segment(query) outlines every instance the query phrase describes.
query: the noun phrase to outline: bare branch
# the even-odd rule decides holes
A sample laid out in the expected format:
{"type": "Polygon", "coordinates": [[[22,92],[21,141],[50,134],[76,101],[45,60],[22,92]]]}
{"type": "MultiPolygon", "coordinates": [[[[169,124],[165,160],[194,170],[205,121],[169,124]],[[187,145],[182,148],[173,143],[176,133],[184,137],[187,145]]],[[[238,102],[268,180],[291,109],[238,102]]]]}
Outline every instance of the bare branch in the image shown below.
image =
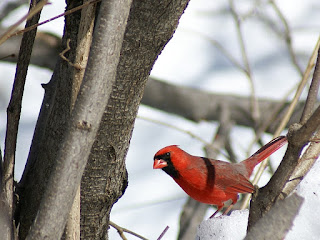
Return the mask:
{"type": "MultiPolygon", "coordinates": [[[[75,68],[72,74],[72,83],[73,85],[71,97],[71,107],[72,109],[77,98],[80,87],[83,80],[84,75],[87,64],[88,59],[92,40],[94,23],[96,10],[96,6],[93,4],[87,5],[87,3],[91,1],[84,0],[83,7],[86,3],[87,8],[82,8],[78,34],[77,39],[77,47],[75,53],[75,62],[70,65],[75,67],[75,68]]],[[[65,240],[75,240],[80,239],[80,231],[81,233],[80,224],[80,195],[81,191],[79,185],[70,213],[65,229],[65,240]]],[[[69,43],[70,38],[67,41],[67,47],[70,48],[69,43]]],[[[63,55],[64,58],[70,63],[72,62],[63,55]]]]}
{"type": "MultiPolygon", "coordinates": [[[[20,19],[7,30],[0,38],[0,45],[4,43],[7,39],[11,37],[11,33],[22,23],[26,20],[28,20],[30,19],[38,13],[40,13],[43,7],[43,6],[47,4],[48,0],[41,0],[43,1],[38,1],[38,3],[32,7],[26,15],[20,19]]],[[[29,24],[28,26],[30,26],[29,24]]],[[[30,21],[29,22],[30,24],[30,21]]]]}
{"type": "MultiPolygon", "coordinates": [[[[292,174],[290,178],[291,180],[287,182],[282,192],[283,194],[280,196],[286,196],[290,194],[300,182],[305,175],[309,172],[315,161],[316,161],[320,151],[320,144],[316,141],[311,140],[320,138],[320,132],[317,132],[310,141],[310,144],[307,149],[301,157],[301,159],[292,174]]],[[[320,79],[320,50],[318,50],[318,56],[314,72],[312,81],[307,98],[305,107],[301,119],[301,123],[305,123],[306,120],[310,118],[310,116],[313,112],[313,110],[316,104],[320,79]]]]}
{"type": "Polygon", "coordinates": [[[241,63],[234,57],[233,56],[229,50],[225,48],[222,44],[217,41],[209,36],[199,31],[190,30],[186,30],[184,29],[185,32],[189,32],[206,40],[209,42],[227,58],[233,66],[245,74],[247,74],[247,71],[245,67],[241,65],[241,63]]]}
{"type": "MultiPolygon", "coordinates": [[[[295,108],[298,103],[299,99],[306,84],[312,69],[313,69],[314,63],[318,49],[319,49],[320,37],[313,52],[310,58],[305,72],[297,90],[293,99],[286,113],[283,118],[274,134],[274,137],[279,136],[280,134],[284,129],[292,115],[295,108]]],[[[257,184],[262,175],[263,172],[269,161],[268,162],[268,159],[261,163],[257,172],[254,177],[253,184],[257,184]]],[[[313,89],[320,83],[315,83],[315,85],[309,93],[312,92],[316,91],[312,97],[316,99],[317,94],[317,90],[313,89]]],[[[242,208],[246,207],[248,205],[250,196],[248,195],[247,195],[243,205],[242,208]]]]}
{"type": "Polygon", "coordinates": [[[312,80],[307,98],[305,107],[304,108],[300,122],[302,124],[304,124],[311,115],[313,113],[316,103],[318,99],[317,99],[320,83],[320,50],[319,45],[320,41],[320,37],[319,36],[317,47],[318,45],[318,55],[314,71],[312,80]]]}
{"type": "Polygon", "coordinates": [[[0,8],[0,21],[4,19],[13,11],[21,6],[25,4],[27,4],[30,2],[27,0],[15,0],[13,1],[5,1],[0,8]]]}
{"type": "Polygon", "coordinates": [[[128,233],[134,236],[143,240],[148,240],[148,239],[128,229],[121,227],[113,222],[111,221],[109,221],[109,225],[116,229],[118,232],[120,236],[123,240],[124,240],[128,239],[124,236],[124,232],[128,233]]]}
{"type": "Polygon", "coordinates": [[[320,44],[320,37],[317,42],[313,52],[309,59],[306,69],[302,77],[302,79],[297,90],[293,99],[290,105],[288,110],[288,114],[286,114],[281,123],[281,125],[280,123],[276,132],[278,133],[282,131],[287,123],[293,112],[298,102],[304,88],[309,78],[315,62],[317,58],[317,54],[320,44]]]}
{"type": "MultiPolygon", "coordinates": [[[[219,107],[224,101],[230,110],[231,118],[235,121],[235,125],[240,125],[250,127],[257,125],[252,119],[250,112],[250,101],[245,97],[235,97],[211,93],[197,89],[180,86],[159,81],[151,77],[147,84],[143,98],[142,103],[167,112],[179,115],[189,120],[197,122],[203,120],[214,121],[218,121],[220,113],[219,107]],[[169,94],[165,96],[161,93],[165,91],[169,94]]],[[[54,68],[59,50],[63,48],[60,44],[59,38],[43,33],[36,38],[34,53],[34,57],[31,59],[31,63],[44,67],[54,68]]],[[[261,119],[270,119],[270,112],[276,109],[280,110],[276,118],[273,118],[269,127],[263,129],[269,133],[274,133],[289,104],[288,101],[279,107],[279,102],[265,99],[259,99],[258,102],[261,113],[261,119]]],[[[7,55],[15,51],[15,47],[20,40],[18,36],[6,42],[3,48],[0,48],[0,55],[7,55]]],[[[298,122],[304,105],[301,101],[297,106],[289,123],[298,122]]],[[[11,58],[6,61],[14,61],[17,59],[11,58]]]]}
{"type": "Polygon", "coordinates": [[[88,6],[89,5],[91,5],[101,1],[102,0],[90,0],[92,1],[87,1],[82,4],[82,5],[75,7],[74,8],[64,12],[64,13],[58,15],[54,17],[33,25],[24,29],[17,31],[9,35],[8,34],[8,38],[10,38],[31,30],[37,28],[37,27],[50,22],[64,16],[66,16],[70,14],[80,10],[88,6]]]}
{"type": "MultiPolygon", "coordinates": [[[[311,143],[308,149],[300,159],[300,155],[303,147],[309,142],[311,137],[314,135],[315,139],[319,137],[318,129],[320,124],[320,107],[318,107],[316,111],[302,124],[296,124],[291,127],[288,136],[288,140],[289,144],[288,149],[284,158],[277,170],[270,180],[268,184],[260,190],[258,195],[253,198],[250,211],[250,215],[248,227],[249,230],[257,220],[264,214],[269,211],[273,204],[279,199],[285,198],[294,188],[300,181],[300,180],[309,170],[312,166],[314,162],[320,155],[320,149],[319,144],[311,143]],[[289,181],[290,178],[295,181],[289,181]]],[[[316,57],[314,55],[318,52],[319,44],[319,40],[311,58],[310,59],[308,66],[296,95],[301,94],[303,82],[306,82],[307,76],[311,70],[316,57]]],[[[317,72],[316,70],[314,79],[318,78],[317,72]]],[[[309,106],[307,112],[311,111],[312,106],[309,106]]],[[[305,115],[301,119],[303,120],[307,118],[305,115]]],[[[318,60],[316,66],[319,66],[318,60]]],[[[310,94],[314,94],[314,92],[309,92],[310,94]]],[[[319,85],[315,82],[315,86],[319,85]]],[[[314,95],[309,98],[314,98],[314,95]]]]}
{"type": "MultiPolygon", "coordinates": [[[[198,89],[182,86],[178,86],[150,78],[149,82],[147,84],[143,98],[142,103],[147,105],[167,112],[176,114],[190,120],[198,122],[202,120],[213,121],[219,121],[221,113],[221,106],[229,109],[230,117],[234,122],[235,125],[240,125],[250,127],[255,126],[255,123],[250,114],[250,100],[246,97],[231,96],[220,94],[209,93],[198,89]],[[163,92],[167,93],[164,96],[163,92]]],[[[276,109],[279,103],[278,101],[263,99],[259,99],[258,102],[261,113],[261,119],[269,119],[270,115],[270,109],[276,109]]],[[[277,116],[270,125],[266,132],[270,133],[274,133],[285,113],[290,103],[286,102],[277,116]]],[[[288,124],[291,124],[299,121],[304,103],[300,102],[296,108],[288,124]]]]}
{"type": "Polygon", "coordinates": [[[45,195],[40,205],[37,216],[28,234],[27,239],[58,239],[61,237],[64,227],[84,170],[90,151],[98,130],[100,121],[109,99],[116,74],[120,56],[120,52],[130,8],[132,1],[123,1],[115,0],[113,1],[103,1],[100,8],[100,12],[94,34],[88,65],[80,91],[72,113],[71,120],[68,124],[67,131],[57,155],[57,164],[49,180],[45,195]]]}
{"type": "Polygon", "coordinates": [[[291,32],[289,25],[285,17],[274,0],[270,0],[271,5],[274,9],[276,13],[279,17],[284,26],[285,31],[284,32],[284,38],[286,42],[286,45],[288,49],[291,59],[292,62],[295,67],[301,76],[303,76],[303,69],[299,64],[295,53],[294,52],[292,41],[291,32]]]}
{"type": "MultiPolygon", "coordinates": [[[[206,141],[202,138],[199,136],[195,134],[190,131],[186,130],[172,124],[167,123],[165,122],[150,118],[141,116],[136,117],[138,118],[147,121],[164,126],[171,128],[180,132],[182,132],[197,140],[205,145],[210,145],[210,143],[206,141]]],[[[217,149],[213,149],[217,151],[219,150],[217,149]]]]}
{"type": "MultiPolygon", "coordinates": [[[[292,125],[289,130],[288,137],[288,148],[283,160],[273,176],[265,187],[261,188],[257,195],[252,199],[251,204],[249,222],[249,229],[267,212],[268,212],[277,200],[284,197],[282,192],[286,183],[288,182],[294,171],[299,163],[300,156],[302,149],[309,141],[309,140],[319,127],[320,125],[320,105],[312,116],[308,120],[304,125],[296,124],[292,125]]],[[[312,158],[316,158],[319,156],[320,152],[317,152],[312,158]]]]}
{"type": "Polygon", "coordinates": [[[166,226],[162,233],[160,235],[157,239],[157,240],[161,240],[169,228],[169,226],[166,226]]]}
{"type": "MultiPolygon", "coordinates": [[[[27,73],[34,41],[36,33],[36,29],[23,35],[19,53],[15,77],[10,101],[7,110],[7,125],[5,143],[3,170],[1,191],[5,195],[1,197],[6,200],[9,210],[8,217],[10,222],[13,223],[14,201],[14,174],[15,156],[17,139],[18,129],[21,111],[22,100],[26,78],[27,73]]],[[[32,25],[38,22],[42,7],[46,1],[43,1],[41,5],[36,4],[36,1],[31,1],[29,13],[25,17],[30,19],[27,21],[26,26],[32,25]]],[[[13,225],[12,224],[11,234],[14,235],[13,225]]],[[[5,42],[6,35],[4,33],[3,39],[5,42]]]]}
{"type": "Polygon", "coordinates": [[[290,229],[293,224],[293,221],[298,213],[303,202],[303,198],[297,195],[298,194],[293,194],[293,195],[282,201],[277,202],[267,214],[262,218],[251,228],[246,237],[245,240],[257,240],[270,239],[279,240],[284,239],[285,235],[290,229]]]}
{"type": "Polygon", "coordinates": [[[251,106],[252,116],[255,121],[258,122],[260,118],[260,113],[256,95],[255,92],[254,82],[252,76],[251,68],[249,62],[244,41],[244,39],[241,27],[241,21],[240,17],[236,11],[233,0],[229,0],[229,2],[231,14],[233,18],[236,25],[237,34],[240,46],[242,56],[242,60],[244,65],[246,75],[249,81],[251,93],[251,106]]]}

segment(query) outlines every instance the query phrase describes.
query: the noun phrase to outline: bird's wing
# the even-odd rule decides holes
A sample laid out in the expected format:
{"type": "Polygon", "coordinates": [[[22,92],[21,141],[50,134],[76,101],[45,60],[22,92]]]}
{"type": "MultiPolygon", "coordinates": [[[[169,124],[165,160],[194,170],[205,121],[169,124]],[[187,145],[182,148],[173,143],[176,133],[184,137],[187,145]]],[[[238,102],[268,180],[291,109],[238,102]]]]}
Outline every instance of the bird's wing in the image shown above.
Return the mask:
{"type": "Polygon", "coordinates": [[[215,164],[215,183],[216,187],[229,193],[251,193],[254,191],[254,187],[250,181],[243,175],[241,173],[236,167],[236,165],[234,165],[224,162],[220,161],[216,163],[215,164]]]}

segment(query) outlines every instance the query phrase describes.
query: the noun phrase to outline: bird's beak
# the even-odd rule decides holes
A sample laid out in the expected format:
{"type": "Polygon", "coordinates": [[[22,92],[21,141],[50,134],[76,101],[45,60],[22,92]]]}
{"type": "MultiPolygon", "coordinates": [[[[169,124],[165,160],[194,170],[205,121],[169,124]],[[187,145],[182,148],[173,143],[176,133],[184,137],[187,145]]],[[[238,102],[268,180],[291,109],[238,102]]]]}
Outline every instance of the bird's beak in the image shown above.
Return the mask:
{"type": "Polygon", "coordinates": [[[163,168],[167,166],[167,162],[161,159],[156,159],[154,160],[153,169],[159,169],[163,168]]]}

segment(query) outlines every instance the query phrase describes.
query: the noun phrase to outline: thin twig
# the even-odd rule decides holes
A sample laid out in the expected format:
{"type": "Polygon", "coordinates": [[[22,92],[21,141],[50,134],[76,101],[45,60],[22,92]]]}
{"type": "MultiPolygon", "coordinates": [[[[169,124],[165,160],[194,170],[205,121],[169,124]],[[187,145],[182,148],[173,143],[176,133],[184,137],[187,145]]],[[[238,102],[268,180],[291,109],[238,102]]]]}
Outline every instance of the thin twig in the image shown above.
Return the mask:
{"type": "MultiPolygon", "coordinates": [[[[267,185],[257,191],[253,198],[251,203],[248,227],[249,230],[264,214],[268,212],[275,203],[280,199],[285,197],[283,194],[283,190],[285,186],[291,178],[294,171],[296,170],[300,160],[301,151],[304,146],[308,143],[310,138],[317,132],[320,124],[320,106],[316,110],[304,125],[298,124],[294,124],[290,127],[289,132],[287,135],[288,141],[289,142],[287,151],[280,165],[274,174],[271,178],[267,185]]],[[[315,159],[320,155],[318,150],[314,155],[315,159]]],[[[320,144],[315,144],[318,146],[320,144]]]]}
{"type": "Polygon", "coordinates": [[[247,74],[247,70],[243,67],[237,59],[233,57],[231,53],[220,43],[217,40],[213,39],[205,34],[198,31],[191,30],[187,29],[185,29],[182,31],[189,32],[196,35],[197,36],[199,36],[206,40],[207,40],[221,52],[234,66],[244,73],[247,74]]]}
{"type": "Polygon", "coordinates": [[[193,138],[201,142],[206,145],[210,145],[211,144],[200,137],[194,134],[190,131],[183,129],[171,124],[161,121],[147,117],[142,116],[138,115],[137,118],[147,121],[157,124],[159,124],[176,130],[187,134],[193,138]]]}
{"type": "Polygon", "coordinates": [[[317,57],[317,53],[320,45],[320,37],[319,37],[315,47],[310,58],[305,71],[302,78],[301,83],[300,83],[295,95],[288,109],[288,114],[286,114],[282,120],[282,121],[279,126],[275,132],[275,134],[280,134],[282,130],[283,129],[284,129],[292,114],[296,105],[297,105],[298,101],[307,82],[310,76],[310,74],[313,68],[317,57]]]}
{"type": "Polygon", "coordinates": [[[254,140],[250,143],[248,150],[248,153],[250,153],[254,144],[258,142],[258,141],[261,137],[263,133],[265,133],[270,126],[274,121],[279,113],[284,107],[287,103],[287,100],[290,95],[294,93],[298,86],[298,84],[297,84],[286,93],[279,102],[279,104],[272,107],[269,111],[271,112],[269,118],[265,118],[265,120],[260,127],[256,130],[255,135],[256,135],[254,140]]]}
{"type": "MultiPolygon", "coordinates": [[[[287,182],[282,191],[283,194],[280,196],[286,196],[290,194],[300,182],[305,175],[307,174],[314,164],[314,163],[318,158],[320,150],[319,142],[320,132],[318,131],[313,135],[313,139],[310,139],[310,143],[309,145],[300,158],[296,167],[290,177],[291,180],[287,182]]],[[[313,75],[312,81],[307,98],[305,106],[300,122],[301,125],[305,124],[312,115],[314,111],[314,108],[316,105],[320,79],[320,48],[318,51],[318,55],[315,68],[313,75]]]]}
{"type": "MultiPolygon", "coordinates": [[[[295,107],[301,95],[302,91],[306,84],[314,65],[315,59],[317,58],[317,54],[320,44],[320,38],[319,38],[316,45],[314,50],[310,58],[306,69],[302,79],[299,85],[295,95],[287,111],[277,129],[274,134],[274,136],[278,136],[283,130],[284,129],[293,113],[295,107]]],[[[268,163],[268,159],[264,161],[263,161],[260,166],[252,182],[255,184],[259,181],[265,168],[268,163]]],[[[247,207],[249,203],[250,195],[247,195],[245,198],[241,207],[241,209],[243,209],[247,207]]]]}
{"type": "MultiPolygon", "coordinates": [[[[248,147],[247,156],[250,153],[255,143],[256,144],[261,138],[262,134],[265,133],[270,126],[274,121],[278,115],[281,110],[282,109],[283,109],[287,102],[288,97],[293,93],[296,89],[298,85],[296,85],[286,93],[280,101],[278,105],[276,105],[272,108],[270,108],[270,116],[269,118],[265,118],[265,120],[262,124],[255,132],[255,137],[248,147]]],[[[254,185],[258,183],[259,179],[257,178],[256,180],[256,178],[252,181],[253,185],[254,185]]],[[[247,208],[247,204],[243,205],[242,205],[241,209],[247,208]]],[[[251,195],[246,195],[247,201],[249,200],[250,196],[251,195]]],[[[271,171],[272,174],[275,171],[271,171]]],[[[273,136],[276,137],[275,133],[273,136]]],[[[269,168],[271,167],[269,163],[269,168]]],[[[262,143],[261,146],[263,145],[262,143]]]]}
{"type": "MultiPolygon", "coordinates": [[[[9,210],[8,214],[9,222],[13,223],[14,202],[14,172],[17,137],[21,111],[22,100],[28,67],[29,66],[32,50],[36,34],[36,29],[24,34],[21,41],[13,87],[9,104],[7,110],[7,124],[5,140],[4,156],[2,181],[2,185],[1,187],[5,195],[9,210]]],[[[25,17],[28,18],[26,25],[27,26],[37,23],[40,17],[40,13],[43,6],[48,1],[41,1],[40,5],[36,0],[30,2],[30,7],[29,14],[25,17]]],[[[14,236],[14,226],[11,224],[12,236],[14,236]]],[[[1,40],[6,41],[6,33],[1,40]]]]}
{"type": "Polygon", "coordinates": [[[21,34],[25,32],[27,32],[39,26],[47,23],[57,19],[61,17],[66,16],[72,13],[82,9],[83,8],[91,4],[94,4],[99,2],[102,0],[93,0],[86,2],[81,5],[71,9],[65,12],[54,17],[39,23],[31,26],[27,28],[17,31],[16,32],[11,34],[8,38],[21,34]]]}
{"type": "Polygon", "coordinates": [[[251,92],[251,105],[252,115],[253,119],[257,122],[259,121],[260,115],[259,107],[255,91],[254,83],[252,75],[251,69],[248,58],[244,41],[244,39],[241,27],[241,21],[240,17],[236,11],[233,0],[229,0],[230,10],[232,16],[236,25],[237,34],[240,46],[242,58],[244,65],[246,75],[249,81],[251,92]]]}
{"type": "Polygon", "coordinates": [[[14,58],[15,56],[15,54],[10,54],[6,56],[0,58],[1,61],[7,58],[14,58]]]}
{"type": "Polygon", "coordinates": [[[318,48],[318,55],[315,68],[314,71],[312,80],[304,109],[300,121],[301,124],[304,124],[307,120],[312,114],[314,110],[315,105],[318,100],[318,94],[320,83],[320,48],[318,48]]]}
{"type": "Polygon", "coordinates": [[[122,227],[118,225],[111,221],[109,221],[109,225],[116,229],[118,232],[120,236],[123,240],[126,240],[127,239],[124,234],[124,232],[128,233],[134,236],[143,240],[148,240],[148,239],[128,229],[122,227]]]}
{"type": "Polygon", "coordinates": [[[70,51],[71,47],[70,49],[70,39],[67,39],[66,45],[67,45],[65,49],[60,53],[59,54],[60,57],[64,60],[71,66],[72,66],[78,70],[81,70],[82,69],[80,65],[79,64],[75,64],[71,62],[68,58],[66,58],[64,54],[69,51],[70,51]]]}
{"type": "Polygon", "coordinates": [[[20,19],[7,30],[0,38],[0,45],[4,43],[7,39],[11,37],[12,35],[11,33],[22,23],[26,20],[28,20],[31,18],[40,11],[42,10],[43,6],[47,4],[48,2],[48,0],[43,0],[36,5],[36,6],[31,9],[30,10],[27,14],[20,19]]]}
{"type": "Polygon", "coordinates": [[[157,239],[157,240],[161,240],[162,238],[165,234],[169,228],[169,226],[166,226],[166,227],[157,239]]]}
{"type": "Polygon", "coordinates": [[[304,75],[303,70],[301,66],[299,64],[295,53],[294,52],[292,42],[291,33],[289,25],[285,17],[278,6],[274,0],[270,0],[270,3],[273,8],[280,19],[284,26],[284,36],[286,43],[286,45],[288,48],[289,53],[294,66],[295,66],[301,77],[302,76],[304,75]]]}
{"type": "Polygon", "coordinates": [[[227,155],[222,152],[218,149],[213,147],[210,143],[206,141],[202,138],[197,135],[196,135],[190,131],[183,129],[171,124],[154,119],[146,117],[140,116],[138,114],[137,118],[147,121],[152,122],[156,124],[158,124],[171,128],[189,135],[190,136],[195,139],[201,142],[206,146],[213,148],[214,151],[218,151],[219,152],[226,157],[228,157],[227,155]]]}

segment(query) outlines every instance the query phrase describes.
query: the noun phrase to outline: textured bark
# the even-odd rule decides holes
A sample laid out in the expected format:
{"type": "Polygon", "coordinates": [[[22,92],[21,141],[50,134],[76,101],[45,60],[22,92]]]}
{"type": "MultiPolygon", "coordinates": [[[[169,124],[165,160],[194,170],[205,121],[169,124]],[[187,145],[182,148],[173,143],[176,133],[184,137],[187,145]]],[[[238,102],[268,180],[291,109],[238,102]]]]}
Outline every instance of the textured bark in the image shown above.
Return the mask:
{"type": "MultiPolygon", "coordinates": [[[[22,39],[18,56],[15,77],[10,101],[7,110],[7,123],[3,164],[3,174],[1,182],[1,189],[0,193],[2,201],[7,201],[7,204],[2,204],[8,206],[8,217],[11,227],[4,232],[2,232],[2,239],[14,239],[16,230],[14,225],[13,218],[16,205],[15,207],[14,171],[17,137],[21,111],[22,99],[24,91],[25,83],[36,33],[37,29],[32,30],[32,31],[24,33],[22,39]]],[[[26,27],[37,24],[39,20],[41,11],[26,21],[26,27]]],[[[39,1],[33,0],[30,4],[30,12],[36,5],[39,1]]]]}
{"type": "Polygon", "coordinates": [[[125,191],[127,184],[127,174],[125,166],[125,159],[131,137],[133,127],[137,112],[143,93],[145,85],[154,62],[166,43],[168,42],[177,26],[178,21],[186,6],[189,1],[163,1],[156,3],[153,1],[144,1],[138,0],[133,2],[122,48],[120,61],[117,72],[116,84],[113,87],[112,95],[107,107],[101,123],[100,128],[89,159],[81,184],[81,239],[107,239],[107,235],[109,215],[112,206],[125,191]]]}
{"type": "MultiPolygon", "coordinates": [[[[297,167],[301,161],[305,161],[309,159],[303,159],[300,157],[303,147],[307,145],[310,140],[316,133],[319,137],[320,115],[320,105],[304,125],[294,124],[290,127],[287,135],[288,141],[288,147],[285,155],[276,171],[271,178],[267,185],[259,189],[259,190],[253,197],[251,201],[248,228],[249,231],[259,219],[268,212],[275,203],[280,199],[284,199],[286,196],[284,192],[285,186],[297,169],[297,167]]],[[[319,150],[316,146],[315,149],[311,150],[309,156],[313,162],[318,158],[320,154],[319,150]]],[[[300,176],[301,179],[304,176],[300,176]]]]}
{"type": "Polygon", "coordinates": [[[102,116],[109,100],[111,97],[112,87],[115,82],[116,76],[124,34],[131,5],[131,0],[111,0],[101,2],[93,37],[88,63],[82,84],[69,121],[67,123],[66,133],[62,140],[61,145],[57,152],[56,163],[48,182],[47,186],[36,217],[27,236],[27,240],[56,239],[60,239],[61,237],[75,196],[93,144],[97,134],[102,116]]]}
{"type": "MultiPolygon", "coordinates": [[[[65,61],[59,58],[54,72],[49,84],[44,85],[45,94],[32,142],[25,170],[19,185],[18,193],[20,197],[20,203],[16,212],[16,223],[20,222],[19,234],[20,240],[25,238],[34,219],[47,184],[48,179],[54,166],[54,160],[65,132],[66,124],[70,117],[72,86],[72,73],[75,69],[65,61]]],[[[65,55],[72,63],[75,56],[75,51],[77,44],[77,36],[80,17],[80,11],[66,17],[65,24],[65,30],[62,42],[62,46],[66,47],[67,39],[70,39],[70,50],[65,55]]],[[[67,8],[70,9],[81,3],[76,1],[70,1],[67,8]]]]}
{"type": "Polygon", "coordinates": [[[284,239],[288,231],[292,228],[293,222],[299,211],[301,207],[303,202],[303,198],[296,194],[294,194],[289,197],[281,201],[278,201],[267,214],[258,221],[252,228],[245,238],[245,240],[261,240],[268,239],[279,240],[284,239]]]}
{"type": "MultiPolygon", "coordinates": [[[[143,94],[144,87],[151,69],[158,55],[171,37],[186,6],[188,1],[178,1],[174,2],[168,1],[155,4],[151,1],[135,1],[132,8],[121,53],[121,58],[116,81],[112,91],[112,97],[108,104],[96,141],[94,145],[86,173],[83,179],[82,199],[82,238],[106,238],[110,210],[115,201],[122,195],[127,184],[127,179],[124,161],[127,151],[138,107],[143,94]]],[[[37,124],[26,168],[20,183],[19,193],[21,198],[20,207],[16,213],[17,219],[20,223],[20,238],[24,239],[34,218],[46,186],[48,177],[55,165],[53,161],[56,156],[56,152],[64,135],[66,123],[70,117],[72,89],[73,84],[70,75],[74,68],[59,58],[51,81],[45,87],[45,96],[37,124]]],[[[67,39],[70,39],[71,50],[65,54],[69,61],[74,62],[74,51],[77,45],[77,29],[80,17],[79,12],[66,17],[65,31],[62,42],[63,50],[66,46],[67,39]]],[[[72,0],[68,5],[68,9],[74,7],[72,0]]]]}

